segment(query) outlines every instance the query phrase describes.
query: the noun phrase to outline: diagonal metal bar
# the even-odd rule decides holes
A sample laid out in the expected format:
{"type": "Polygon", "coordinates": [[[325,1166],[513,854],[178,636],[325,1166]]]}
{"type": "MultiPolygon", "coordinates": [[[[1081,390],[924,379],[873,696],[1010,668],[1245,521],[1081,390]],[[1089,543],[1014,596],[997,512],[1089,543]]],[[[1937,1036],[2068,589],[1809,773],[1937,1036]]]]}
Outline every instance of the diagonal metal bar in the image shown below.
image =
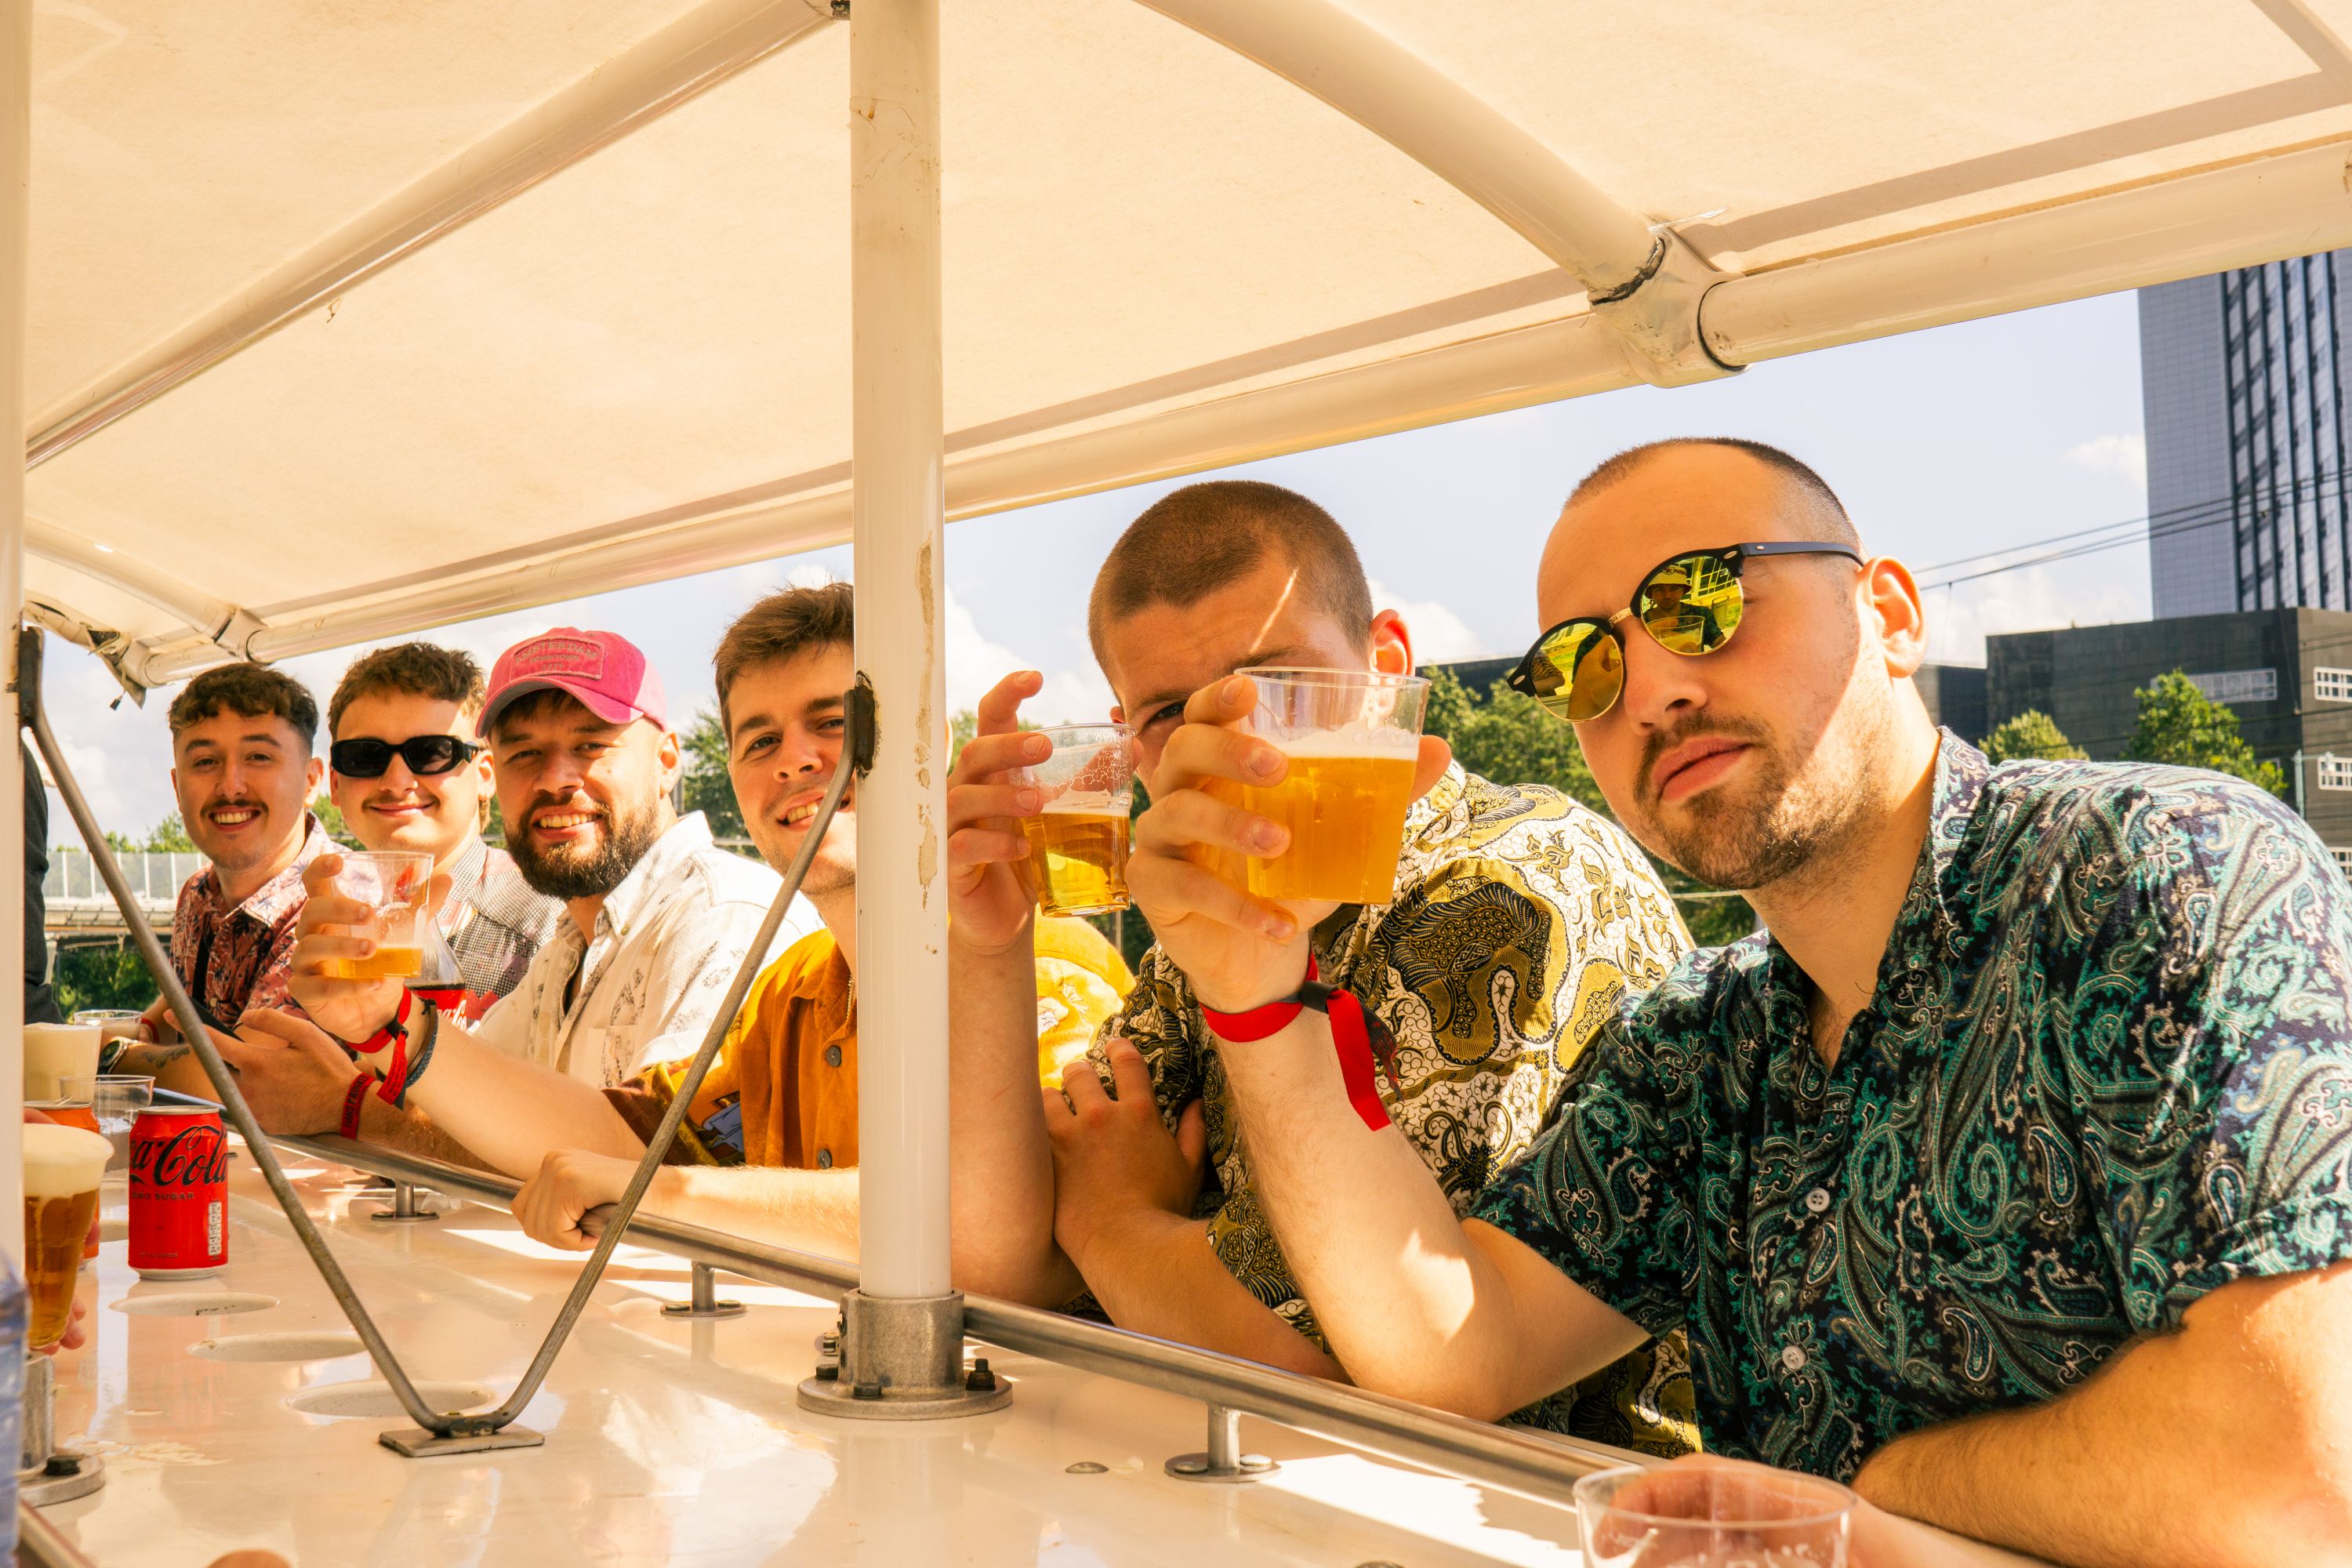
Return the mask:
{"type": "Polygon", "coordinates": [[[305,1250],[404,1410],[429,1430],[446,1430],[452,1418],[435,1413],[425,1403],[313,1224],[280,1165],[272,1144],[255,1121],[231,1071],[212,1044],[207,1028],[139,905],[49,726],[39,689],[42,632],[27,629],[19,633],[19,717],[30,726],[35,743],[110,892],[123,915],[130,937],[170,1006],[171,1013],[220,1098],[222,1110],[242,1138],[305,1250]]]}
{"type": "Polygon", "coordinates": [[[826,791],[753,942],[745,955],[690,1067],[678,1086],[619,1203],[612,1206],[606,1226],[539,1350],[514,1392],[498,1409],[486,1415],[467,1418],[461,1431],[495,1430],[512,1422],[538,1389],[582,1312],[608,1260],[634,1216],[740,1007],[854,774],[870,763],[874,731],[873,693],[862,682],[845,696],[849,735],[826,791]]]}

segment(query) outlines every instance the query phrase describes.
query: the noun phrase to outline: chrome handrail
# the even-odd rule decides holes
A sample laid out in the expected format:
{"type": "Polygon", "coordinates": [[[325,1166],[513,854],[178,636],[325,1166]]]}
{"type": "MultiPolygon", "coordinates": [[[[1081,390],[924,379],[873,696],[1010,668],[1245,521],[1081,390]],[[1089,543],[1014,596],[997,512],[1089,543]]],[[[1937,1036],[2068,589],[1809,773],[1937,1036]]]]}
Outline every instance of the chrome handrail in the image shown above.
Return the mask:
{"type": "MultiPolygon", "coordinates": [[[[987,1296],[966,1296],[967,1334],[992,1346],[1255,1415],[1313,1436],[1556,1505],[1567,1505],[1574,1480],[1595,1470],[1648,1462],[1642,1456],[1580,1439],[1491,1425],[1342,1384],[987,1296]]],[[[630,1242],[750,1279],[829,1296],[855,1288],[857,1271],[853,1264],[639,1213],[626,1229],[630,1242]]],[[[283,1149],[509,1211],[520,1184],[508,1177],[331,1135],[271,1137],[283,1149]]],[[[583,1230],[598,1221],[592,1210],[583,1230]]]]}

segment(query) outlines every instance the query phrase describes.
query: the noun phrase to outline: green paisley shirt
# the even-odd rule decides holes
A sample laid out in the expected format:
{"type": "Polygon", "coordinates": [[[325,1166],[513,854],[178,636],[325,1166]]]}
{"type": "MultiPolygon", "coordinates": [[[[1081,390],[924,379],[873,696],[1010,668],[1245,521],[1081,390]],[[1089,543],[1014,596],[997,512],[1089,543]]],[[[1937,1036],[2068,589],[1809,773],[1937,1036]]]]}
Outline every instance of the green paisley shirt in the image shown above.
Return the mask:
{"type": "MultiPolygon", "coordinates": [[[[1686,934],[1657,875],[1623,831],[1570,798],[1540,786],[1499,786],[1453,767],[1409,815],[1394,901],[1383,906],[1342,906],[1311,935],[1324,982],[1351,992],[1375,1011],[1396,1038],[1396,1086],[1381,1078],[1379,1091],[1393,1121],[1421,1152],[1460,1213],[1495,1174],[1530,1149],[1586,1042],[1618,1012],[1624,993],[1654,985],[1689,945],[1686,934]]],[[[1199,1209],[1218,1258],[1258,1298],[1319,1345],[1324,1342],[1258,1204],[1223,1068],[1188,981],[1156,946],[1144,958],[1124,1011],[1100,1032],[1129,1037],[1151,1068],[1159,1106],[1171,1125],[1190,1100],[1203,1102],[1212,1173],[1199,1209]]],[[[1685,1362],[1678,1333],[1518,1415],[1533,1425],[1671,1456],[1696,1446],[1685,1362]]]]}
{"type": "Polygon", "coordinates": [[[2000,767],[1946,731],[1936,769],[1930,828],[1868,1006],[1854,1018],[1829,1069],[1811,1047],[1802,975],[1767,936],[1692,955],[1588,1051],[1579,1082],[1530,1156],[1497,1181],[1475,1209],[1655,1335],[1685,1327],[1700,1425],[1707,1449],[1847,1479],[1888,1439],[1929,1423],[2047,1400],[2082,1383],[2134,1336],[2176,1328],[2187,1305],[2231,1279],[2309,1270],[2352,1254],[2352,889],[2302,820],[2262,790],[2213,773],[2146,765],[2027,762],[2000,767]]]}

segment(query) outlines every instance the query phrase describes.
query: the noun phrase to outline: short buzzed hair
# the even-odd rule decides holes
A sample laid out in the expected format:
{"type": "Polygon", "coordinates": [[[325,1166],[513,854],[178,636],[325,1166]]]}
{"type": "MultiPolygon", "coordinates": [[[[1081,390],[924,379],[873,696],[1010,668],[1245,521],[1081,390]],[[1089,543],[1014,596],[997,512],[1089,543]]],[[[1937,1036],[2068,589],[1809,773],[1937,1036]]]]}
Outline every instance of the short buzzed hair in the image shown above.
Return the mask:
{"type": "Polygon", "coordinates": [[[1270,557],[1288,563],[1297,572],[1301,600],[1327,613],[1354,635],[1368,635],[1373,611],[1369,584],[1353,543],[1329,513],[1307,497],[1283,487],[1260,481],[1220,480],[1192,484],[1165,496],[1140,514],[1115,543],[1095,582],[1088,607],[1088,633],[1098,663],[1104,663],[1105,635],[1111,623],[1155,603],[1184,609],[1243,577],[1270,557]]]}
{"type": "Polygon", "coordinates": [[[247,662],[210,669],[197,676],[169,705],[168,726],[174,739],[188,729],[226,711],[250,718],[278,718],[292,728],[307,756],[314,746],[319,716],[315,699],[300,682],[279,671],[247,662]]]}
{"type": "Polygon", "coordinates": [[[1651,458],[1678,448],[1710,447],[1737,450],[1780,473],[1811,501],[1830,536],[1820,542],[1843,543],[1861,552],[1861,538],[1840,498],[1814,468],[1782,448],[1753,439],[1729,437],[1683,437],[1648,442],[1620,452],[1595,468],[1576,486],[1567,503],[1569,507],[1622,480],[1651,458]]]}
{"type": "Polygon", "coordinates": [[[331,738],[339,731],[341,721],[351,704],[362,697],[396,693],[454,703],[464,716],[478,713],[485,697],[484,675],[475,658],[463,651],[419,641],[376,649],[355,660],[343,674],[329,701],[328,724],[331,738]]]}
{"type": "Polygon", "coordinates": [[[715,682],[723,731],[732,736],[728,698],[733,685],[745,670],[754,666],[786,661],[820,647],[854,645],[854,589],[850,584],[837,582],[818,586],[790,588],[769,595],[752,605],[726,630],[714,654],[715,682]]]}

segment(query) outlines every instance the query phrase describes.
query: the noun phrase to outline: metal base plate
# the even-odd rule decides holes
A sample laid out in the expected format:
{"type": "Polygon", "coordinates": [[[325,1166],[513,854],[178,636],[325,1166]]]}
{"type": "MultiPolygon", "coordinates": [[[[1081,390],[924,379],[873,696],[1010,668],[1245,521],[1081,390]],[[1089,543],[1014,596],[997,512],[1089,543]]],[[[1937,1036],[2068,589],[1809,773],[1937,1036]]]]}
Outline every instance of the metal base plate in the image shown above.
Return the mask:
{"type": "Polygon", "coordinates": [[[20,1501],[37,1507],[45,1507],[85,1497],[105,1485],[105,1468],[101,1457],[60,1449],[52,1458],[52,1463],[62,1457],[79,1461],[76,1472],[67,1475],[51,1475],[44,1468],[18,1472],[17,1494],[20,1501]]]}
{"type": "Polygon", "coordinates": [[[711,1303],[707,1307],[698,1307],[690,1301],[667,1303],[659,1308],[661,1316],[673,1320],[705,1320],[730,1319],[744,1315],[749,1309],[740,1301],[721,1300],[711,1303]]]}
{"type": "Polygon", "coordinates": [[[404,1223],[437,1220],[440,1216],[437,1213],[422,1211],[410,1214],[401,1214],[388,1209],[371,1213],[369,1216],[373,1221],[404,1223]]]}
{"type": "Polygon", "coordinates": [[[1173,1457],[1165,1462],[1164,1470],[1171,1477],[1187,1480],[1232,1484],[1255,1479],[1279,1469],[1279,1463],[1263,1456],[1243,1455],[1236,1467],[1230,1468],[1213,1467],[1209,1455],[1202,1451],[1173,1457]]]}
{"type": "Polygon", "coordinates": [[[1000,1409],[1009,1403],[1012,1395],[1011,1381],[999,1374],[990,1390],[958,1389],[916,1393],[885,1390],[878,1398],[857,1398],[851,1384],[836,1379],[805,1379],[798,1387],[798,1404],[806,1411],[847,1418],[875,1420],[927,1420],[974,1415],[1000,1409]]]}
{"type": "Polygon", "coordinates": [[[462,1436],[443,1436],[420,1428],[391,1429],[379,1434],[379,1443],[405,1457],[419,1458],[448,1456],[541,1446],[546,1440],[541,1433],[511,1425],[493,1432],[462,1436]]]}

